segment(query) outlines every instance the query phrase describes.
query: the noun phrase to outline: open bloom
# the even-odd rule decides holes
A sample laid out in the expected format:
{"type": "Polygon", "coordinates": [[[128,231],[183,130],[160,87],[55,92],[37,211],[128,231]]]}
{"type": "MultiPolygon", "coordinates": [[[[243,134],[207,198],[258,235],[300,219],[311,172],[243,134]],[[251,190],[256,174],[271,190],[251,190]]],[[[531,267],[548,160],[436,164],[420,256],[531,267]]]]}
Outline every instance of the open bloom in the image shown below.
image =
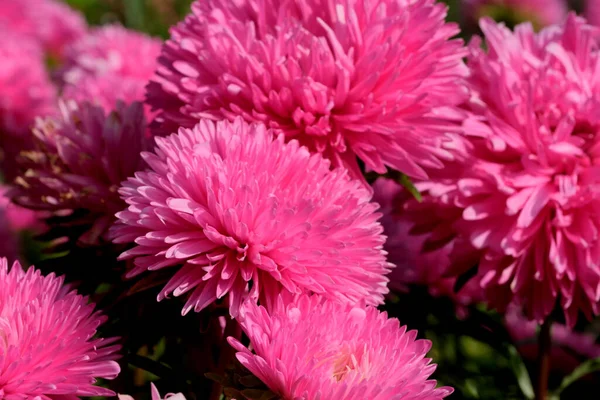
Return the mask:
{"type": "Polygon", "coordinates": [[[128,103],[144,100],[145,87],[155,70],[161,46],[161,41],[135,31],[129,30],[118,25],[110,25],[94,29],[67,48],[65,56],[65,66],[61,73],[64,84],[64,97],[81,101],[86,100],[100,105],[108,112],[114,108],[118,100],[128,103]]]}
{"type": "Polygon", "coordinates": [[[230,313],[235,316],[244,298],[261,299],[269,303],[283,290],[295,293],[309,291],[345,301],[365,300],[369,304],[380,304],[387,292],[385,275],[389,270],[382,247],[385,240],[376,210],[378,205],[370,202],[370,192],[358,181],[352,181],[344,169],[329,170],[329,162],[317,154],[313,155],[295,140],[285,144],[283,134],[276,137],[262,124],[248,124],[239,118],[233,122],[223,121],[215,123],[204,119],[192,129],[180,129],[178,134],[156,139],[156,154],[143,153],[150,170],[137,173],[120,188],[121,196],[130,206],[116,215],[120,221],[112,232],[116,243],[136,242],[137,246],[123,254],[120,258],[135,258],[135,267],[129,275],[175,266],[174,275],[158,296],[159,301],[172,293],[176,296],[191,292],[184,309],[185,314],[193,308],[198,311],[229,293],[230,313]]]}
{"type": "Polygon", "coordinates": [[[107,114],[100,108],[89,103],[66,102],[62,104],[61,117],[40,120],[33,131],[37,146],[34,150],[22,153],[21,160],[24,172],[16,181],[17,187],[11,195],[14,202],[26,208],[51,211],[76,210],[84,212],[80,222],[92,224],[92,228],[80,239],[93,244],[115,220],[114,214],[125,206],[117,192],[120,183],[143,166],[140,152],[146,148],[148,141],[145,135],[146,125],[141,103],[126,104],[118,103],[114,111],[107,114]]]}
{"type": "Polygon", "coordinates": [[[417,332],[400,325],[397,319],[388,317],[373,307],[364,307],[324,301],[321,297],[301,295],[287,305],[280,297],[275,307],[269,312],[264,308],[247,302],[242,309],[241,326],[249,338],[255,354],[234,338],[229,337],[229,342],[238,352],[237,359],[275,393],[286,399],[359,400],[428,400],[441,399],[453,392],[449,387],[436,388],[436,382],[428,379],[436,367],[426,355],[431,346],[428,340],[416,340],[417,332]]]}
{"type": "Polygon", "coordinates": [[[60,56],[65,46],[82,35],[86,29],[86,24],[83,16],[59,0],[6,0],[0,2],[0,31],[17,33],[24,36],[40,45],[45,51],[55,56],[60,56]]]}
{"type": "Polygon", "coordinates": [[[120,346],[114,344],[115,339],[95,339],[96,330],[105,320],[86,299],[63,285],[63,278],[56,277],[52,274],[44,277],[32,267],[25,272],[17,261],[9,270],[6,258],[0,258],[0,398],[8,400],[70,398],[77,396],[113,396],[113,391],[94,385],[97,378],[114,379],[120,371],[119,365],[114,361],[120,346]]]}
{"type": "Polygon", "coordinates": [[[597,110],[600,99],[600,76],[596,73],[600,60],[597,41],[600,32],[572,14],[563,25],[550,27],[535,35],[531,24],[518,25],[514,32],[485,18],[480,23],[486,38],[486,52],[478,39],[473,42],[469,59],[473,97],[470,105],[472,114],[464,123],[465,132],[471,137],[473,156],[455,178],[429,184],[434,188],[443,183],[445,190],[434,192],[447,203],[462,210],[461,219],[452,227],[480,253],[477,280],[485,290],[488,303],[503,311],[511,301],[521,305],[529,318],[541,322],[558,304],[564,311],[570,325],[574,323],[580,310],[589,318],[600,311],[600,222],[597,217],[600,210],[600,121],[597,110]]]}
{"type": "Polygon", "coordinates": [[[567,1],[561,0],[463,0],[463,7],[468,18],[475,22],[481,18],[487,16],[497,19],[501,19],[518,22],[523,22],[530,21],[537,27],[542,27],[563,22],[567,15],[568,11],[567,1]]]}
{"type": "Polygon", "coordinates": [[[172,37],[163,47],[156,76],[148,87],[148,102],[160,112],[156,120],[156,133],[171,133],[180,126],[191,128],[201,118],[220,120],[241,116],[248,121],[262,122],[284,133],[286,139],[296,139],[311,151],[321,153],[332,162],[332,167],[345,166],[355,178],[362,177],[357,160],[361,159],[369,169],[383,174],[389,166],[412,176],[423,177],[425,167],[440,168],[442,164],[437,150],[446,132],[457,129],[449,122],[459,115],[455,107],[464,100],[467,92],[462,82],[467,71],[461,60],[466,54],[460,40],[450,40],[458,31],[457,25],[445,23],[446,6],[433,0],[299,1],[268,0],[260,3],[249,1],[210,0],[193,2],[191,14],[171,31],[172,37]]]}

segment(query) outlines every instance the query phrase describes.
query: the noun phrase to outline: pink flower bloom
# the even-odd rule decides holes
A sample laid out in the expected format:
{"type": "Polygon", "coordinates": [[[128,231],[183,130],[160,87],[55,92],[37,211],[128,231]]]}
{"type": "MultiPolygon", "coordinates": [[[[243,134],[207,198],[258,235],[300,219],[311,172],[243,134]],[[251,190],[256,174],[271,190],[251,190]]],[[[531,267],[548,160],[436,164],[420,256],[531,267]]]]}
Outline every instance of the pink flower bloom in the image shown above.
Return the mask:
{"type": "Polygon", "coordinates": [[[143,162],[139,153],[147,147],[148,140],[145,136],[146,125],[141,104],[136,102],[128,106],[118,103],[115,111],[107,114],[100,108],[87,103],[79,105],[73,102],[63,103],[61,119],[40,120],[34,130],[34,134],[37,141],[37,150],[22,153],[22,164],[26,172],[16,180],[18,186],[12,195],[13,201],[24,207],[37,210],[59,211],[64,210],[78,210],[87,212],[79,222],[93,224],[92,228],[80,239],[86,243],[94,243],[114,221],[114,214],[125,206],[117,192],[120,183],[142,167],[143,162]]]}
{"type": "Polygon", "coordinates": [[[51,0],[5,0],[0,2],[0,31],[17,33],[26,36],[40,45],[48,52],[56,56],[60,56],[65,46],[83,34],[86,29],[86,23],[82,15],[70,8],[61,1],[51,0]]]}
{"type": "MultiPolygon", "coordinates": [[[[571,373],[584,359],[592,359],[600,357],[600,345],[596,343],[596,336],[589,333],[581,333],[573,331],[564,325],[554,323],[551,328],[552,343],[550,367],[563,371],[565,373],[571,373]]],[[[538,355],[537,340],[537,330],[538,326],[536,322],[527,320],[521,313],[517,307],[509,307],[506,314],[505,319],[506,326],[511,336],[516,343],[521,354],[528,359],[534,361],[538,355]]]]}
{"type": "Polygon", "coordinates": [[[452,388],[446,387],[436,388],[436,382],[428,379],[436,367],[426,355],[431,346],[428,340],[416,340],[417,332],[400,326],[397,319],[388,317],[373,307],[363,307],[324,301],[319,297],[302,295],[287,305],[280,299],[270,314],[265,308],[247,302],[242,309],[241,324],[244,331],[249,337],[255,355],[238,341],[230,337],[229,342],[238,352],[237,359],[275,393],[286,399],[359,400],[365,399],[376,400],[426,400],[441,399],[452,393],[452,388]]]}
{"type": "Polygon", "coordinates": [[[157,58],[160,52],[161,41],[117,25],[111,25],[97,28],[74,43],[67,49],[65,57],[65,67],[61,73],[65,84],[63,96],[80,101],[87,100],[102,106],[107,112],[113,109],[118,99],[127,103],[144,100],[145,86],[154,73],[157,65],[157,58]]]}
{"type": "Polygon", "coordinates": [[[462,80],[468,72],[461,58],[466,55],[461,40],[449,40],[459,32],[457,26],[445,23],[446,6],[433,0],[403,1],[399,0],[347,1],[337,0],[279,1],[269,0],[259,3],[248,1],[210,0],[193,2],[191,14],[171,31],[172,37],[163,47],[156,76],[148,87],[148,102],[161,113],[156,120],[156,132],[166,134],[180,126],[191,128],[200,118],[231,119],[241,115],[245,120],[266,123],[268,127],[283,131],[287,140],[294,138],[311,151],[321,153],[332,162],[332,167],[345,166],[354,178],[362,178],[357,157],[371,170],[383,173],[388,166],[417,177],[425,177],[424,167],[440,168],[442,164],[437,153],[445,132],[456,130],[450,121],[458,117],[456,106],[465,100],[467,92],[462,80]]]}
{"type": "MultiPolygon", "coordinates": [[[[170,393],[165,396],[164,399],[161,396],[156,387],[152,382],[151,384],[151,399],[154,400],[168,400],[166,399],[175,400],[186,400],[184,395],[181,393],[174,394],[170,393]]],[[[119,400],[134,400],[133,396],[119,394],[118,397],[119,400]]]]}
{"type": "Polygon", "coordinates": [[[542,322],[558,302],[564,311],[569,324],[574,324],[580,310],[589,318],[600,311],[600,222],[597,217],[600,212],[599,176],[600,156],[600,120],[596,111],[600,96],[600,75],[595,74],[600,60],[597,42],[600,32],[572,14],[562,26],[553,26],[535,34],[530,24],[519,25],[514,32],[488,19],[482,20],[481,27],[486,36],[487,52],[481,48],[479,39],[472,43],[469,61],[473,94],[471,105],[473,115],[464,122],[464,129],[472,139],[474,160],[467,160],[463,172],[451,180],[442,182],[447,188],[436,193],[447,203],[462,209],[462,220],[452,227],[481,252],[477,280],[485,290],[488,303],[503,311],[511,301],[523,306],[528,318],[542,322]]]}
{"type": "Polygon", "coordinates": [[[120,194],[130,207],[117,215],[121,223],[114,228],[113,235],[117,243],[135,242],[137,246],[121,255],[122,259],[135,258],[135,267],[129,275],[133,276],[145,271],[178,266],[174,275],[158,296],[160,301],[172,293],[176,296],[191,292],[183,312],[198,311],[228,294],[231,315],[236,316],[241,303],[246,297],[272,302],[282,289],[294,293],[310,291],[345,301],[365,300],[369,304],[381,304],[387,291],[385,274],[389,271],[382,246],[384,242],[376,203],[370,203],[370,192],[358,181],[351,181],[344,169],[329,170],[329,162],[317,155],[312,155],[295,140],[285,144],[283,134],[275,137],[261,124],[249,125],[239,118],[232,123],[203,120],[194,129],[184,129],[166,138],[157,138],[156,154],[142,154],[152,169],[138,173],[123,184],[120,194]]]}
{"type": "Polygon", "coordinates": [[[33,267],[24,272],[20,264],[15,262],[9,272],[7,258],[0,258],[0,398],[8,400],[40,399],[47,400],[60,397],[73,398],[77,396],[110,396],[115,394],[110,390],[93,385],[97,378],[113,379],[120,373],[120,367],[114,360],[120,347],[114,344],[116,339],[94,339],[97,327],[107,319],[94,311],[94,306],[83,297],[63,286],[63,278],[52,275],[44,277],[33,267]]]}
{"type": "Polygon", "coordinates": [[[417,184],[423,191],[424,198],[421,202],[417,201],[398,184],[389,179],[380,178],[373,184],[374,194],[373,200],[380,204],[383,215],[381,220],[387,240],[384,248],[388,253],[388,260],[397,266],[391,271],[389,287],[401,291],[407,290],[407,285],[426,285],[432,295],[450,297],[459,307],[483,301],[483,291],[475,280],[471,280],[456,293],[453,291],[457,279],[444,276],[452,270],[452,264],[458,256],[459,250],[462,254],[461,263],[475,265],[476,252],[466,243],[457,238],[453,225],[461,217],[461,209],[446,204],[437,197],[430,195],[424,184],[417,184]]]}
{"type": "Polygon", "coordinates": [[[516,20],[520,22],[531,21],[537,26],[542,27],[563,22],[567,15],[568,11],[567,2],[563,0],[463,0],[463,4],[465,9],[465,13],[471,20],[476,21],[485,16],[499,17],[511,15],[516,20]]]}

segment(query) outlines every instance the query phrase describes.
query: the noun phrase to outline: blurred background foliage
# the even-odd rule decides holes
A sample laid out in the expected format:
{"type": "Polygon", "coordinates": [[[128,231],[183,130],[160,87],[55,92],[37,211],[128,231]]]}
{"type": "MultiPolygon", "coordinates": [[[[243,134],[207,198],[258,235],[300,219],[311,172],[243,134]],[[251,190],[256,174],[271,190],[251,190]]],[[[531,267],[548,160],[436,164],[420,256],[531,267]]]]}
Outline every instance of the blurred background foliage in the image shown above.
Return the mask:
{"type": "MultiPolygon", "coordinates": [[[[84,249],[68,248],[58,253],[44,254],[44,247],[28,238],[29,259],[44,271],[64,274],[84,293],[88,294],[110,318],[101,333],[106,336],[118,335],[123,338],[123,374],[109,385],[116,391],[129,394],[138,399],[149,398],[148,381],[156,381],[161,393],[182,392],[190,399],[208,399],[212,382],[203,375],[218,362],[218,349],[221,342],[216,319],[208,317],[227,311],[218,305],[201,313],[181,317],[182,299],[176,299],[156,304],[156,297],[161,280],[158,272],[150,281],[144,278],[118,283],[126,267],[120,263],[107,273],[105,265],[114,265],[116,249],[84,249]]],[[[420,336],[432,340],[433,346],[430,355],[438,365],[434,376],[441,384],[453,386],[456,390],[451,399],[478,399],[505,400],[532,399],[535,359],[524,357],[523,347],[535,345],[535,341],[514,343],[505,329],[502,316],[478,306],[471,306],[458,313],[452,299],[432,297],[424,287],[414,287],[408,292],[394,294],[383,308],[411,329],[417,329],[420,336]]],[[[189,10],[190,0],[65,0],[68,4],[82,12],[91,25],[115,23],[167,39],[169,27],[183,18],[189,10]]],[[[576,361],[583,363],[569,375],[554,367],[550,382],[555,399],[571,399],[579,400],[600,398],[600,360],[587,360],[565,348],[576,361]]],[[[464,24],[459,0],[448,0],[450,20],[461,23],[463,30],[462,36],[467,40],[478,28],[464,24]]],[[[519,22],[517,16],[505,13],[494,14],[511,26],[519,22]]],[[[576,327],[581,331],[600,332],[598,322],[576,327]]],[[[570,7],[578,12],[582,9],[581,1],[570,1],[570,7]]],[[[68,236],[77,237],[77,233],[67,230],[68,236]]]]}

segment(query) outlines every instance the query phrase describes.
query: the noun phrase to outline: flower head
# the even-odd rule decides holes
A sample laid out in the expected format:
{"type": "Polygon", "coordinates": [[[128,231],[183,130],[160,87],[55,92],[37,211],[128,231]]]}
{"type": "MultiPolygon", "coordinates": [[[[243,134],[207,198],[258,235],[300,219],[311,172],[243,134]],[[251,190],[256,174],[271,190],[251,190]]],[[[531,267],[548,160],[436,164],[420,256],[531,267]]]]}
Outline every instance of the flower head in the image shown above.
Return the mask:
{"type": "Polygon", "coordinates": [[[424,167],[442,167],[437,150],[446,132],[456,129],[449,121],[458,116],[455,106],[464,101],[467,92],[462,79],[468,73],[461,59],[465,54],[461,40],[449,40],[459,31],[455,24],[445,24],[446,6],[433,0],[303,1],[250,1],[209,0],[193,2],[191,14],[172,30],[172,37],[163,47],[156,76],[148,87],[148,102],[161,112],[156,120],[156,133],[170,133],[180,126],[191,128],[200,118],[231,119],[241,115],[247,121],[264,122],[268,127],[282,131],[287,139],[295,139],[312,151],[321,153],[336,166],[348,168],[355,179],[361,177],[357,156],[370,169],[383,174],[389,166],[412,176],[425,176],[424,167]]]}
{"type": "Polygon", "coordinates": [[[229,342],[238,352],[237,359],[275,393],[287,399],[357,400],[361,399],[380,400],[426,400],[441,399],[453,392],[449,387],[436,388],[436,382],[428,379],[435,369],[435,365],[425,356],[432,344],[426,340],[416,340],[417,331],[409,331],[396,320],[372,307],[364,307],[325,301],[318,296],[301,295],[287,305],[280,297],[275,307],[269,312],[263,307],[248,302],[242,309],[241,324],[244,332],[248,335],[255,355],[236,339],[229,338],[229,342]]]}
{"type": "Polygon", "coordinates": [[[556,24],[563,22],[567,15],[568,11],[567,2],[560,0],[463,0],[463,2],[466,14],[472,21],[476,21],[485,16],[489,16],[498,19],[508,19],[508,22],[514,21],[519,22],[531,21],[535,26],[540,27],[556,24]]]}
{"type": "Polygon", "coordinates": [[[67,48],[65,56],[65,66],[62,72],[62,78],[64,82],[64,97],[81,101],[86,100],[102,106],[107,112],[113,109],[118,100],[128,103],[136,101],[143,101],[146,85],[156,69],[157,61],[161,46],[161,41],[117,25],[110,25],[94,29],[67,48]]]}
{"type": "Polygon", "coordinates": [[[94,339],[97,329],[105,320],[85,298],[63,286],[63,278],[56,277],[52,274],[45,277],[32,267],[25,272],[19,263],[15,262],[10,270],[6,258],[0,258],[0,397],[9,400],[21,400],[33,398],[49,400],[58,395],[83,396],[110,396],[115,394],[110,390],[94,385],[97,378],[114,379],[121,370],[114,360],[120,347],[114,344],[115,339],[94,339]]]}
{"type": "Polygon", "coordinates": [[[120,221],[112,233],[117,243],[135,242],[137,246],[123,254],[122,258],[135,258],[135,267],[129,275],[167,267],[176,267],[174,275],[159,295],[159,301],[172,293],[176,296],[191,292],[184,309],[184,314],[193,308],[198,311],[229,293],[230,313],[235,316],[242,301],[247,297],[272,302],[282,289],[294,293],[312,291],[333,298],[379,304],[387,291],[385,274],[389,271],[382,246],[384,242],[376,203],[370,203],[370,193],[360,182],[351,180],[344,169],[330,170],[328,161],[318,155],[312,155],[296,141],[285,143],[282,134],[276,137],[262,124],[249,124],[237,118],[233,123],[226,121],[215,123],[205,119],[192,129],[183,129],[167,138],[157,138],[156,154],[143,154],[151,170],[136,173],[119,191],[130,207],[116,215],[120,221]]]}
{"type": "Polygon", "coordinates": [[[46,51],[55,56],[60,56],[65,46],[82,35],[86,29],[86,23],[83,16],[60,1],[54,0],[8,0],[0,2],[0,31],[17,33],[27,37],[40,45],[46,51]]]}
{"type": "MultiPolygon", "coordinates": [[[[461,219],[452,227],[480,253],[477,280],[485,290],[488,303],[503,311],[511,301],[523,306],[527,316],[540,322],[559,304],[571,325],[581,310],[588,318],[600,311],[600,222],[597,217],[600,210],[600,152],[600,120],[596,111],[600,102],[600,76],[596,72],[600,61],[597,38],[600,32],[572,14],[563,25],[548,27],[536,35],[531,24],[518,25],[514,32],[488,19],[482,19],[481,27],[486,37],[487,52],[482,49],[478,40],[473,41],[469,60],[473,98],[470,104],[472,115],[464,123],[465,132],[471,137],[473,158],[467,161],[461,173],[453,179],[443,181],[444,191],[437,191],[437,196],[462,211],[461,219]]],[[[439,187],[439,182],[432,182],[432,187],[439,187]]]]}
{"type": "Polygon", "coordinates": [[[147,147],[148,141],[145,135],[146,126],[141,103],[134,103],[128,106],[118,103],[114,111],[107,114],[100,108],[89,103],[77,104],[73,102],[67,102],[63,104],[61,118],[40,120],[34,130],[37,146],[35,150],[22,153],[22,166],[25,171],[16,181],[18,186],[12,195],[13,201],[26,208],[54,211],[71,210],[80,210],[86,213],[81,222],[93,224],[92,229],[81,239],[85,242],[95,242],[114,220],[114,214],[125,206],[117,192],[119,184],[143,166],[143,161],[139,153],[147,147]]]}

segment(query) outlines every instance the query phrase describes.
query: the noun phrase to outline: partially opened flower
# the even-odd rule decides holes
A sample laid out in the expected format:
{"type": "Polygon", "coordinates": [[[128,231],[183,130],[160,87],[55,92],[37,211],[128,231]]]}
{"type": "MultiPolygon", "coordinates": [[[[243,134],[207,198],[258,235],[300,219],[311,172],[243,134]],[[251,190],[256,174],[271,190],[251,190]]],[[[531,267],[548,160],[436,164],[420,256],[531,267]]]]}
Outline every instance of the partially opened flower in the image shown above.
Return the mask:
{"type": "Polygon", "coordinates": [[[9,400],[36,398],[46,400],[58,398],[81,396],[113,396],[113,391],[93,385],[98,378],[114,379],[121,370],[115,360],[120,346],[114,344],[116,339],[95,338],[96,330],[107,319],[94,311],[94,306],[83,297],[63,285],[63,278],[56,277],[52,274],[44,277],[32,267],[25,272],[17,261],[10,270],[6,258],[0,258],[0,397],[9,400]]]}
{"type": "Polygon", "coordinates": [[[13,32],[25,36],[39,44],[45,51],[55,56],[60,56],[65,46],[84,34],[86,27],[86,22],[82,15],[69,7],[61,1],[55,0],[6,0],[0,2],[0,31],[7,32],[13,32]]]}
{"type": "Polygon", "coordinates": [[[159,301],[171,294],[177,296],[191,292],[183,311],[198,311],[229,293],[230,313],[235,316],[242,301],[247,297],[272,302],[281,290],[296,293],[310,291],[344,301],[364,300],[369,304],[380,304],[387,290],[385,274],[390,271],[382,247],[384,242],[376,203],[370,203],[370,193],[360,182],[351,180],[344,169],[329,170],[329,162],[317,154],[313,155],[296,141],[285,143],[282,135],[274,137],[263,124],[249,124],[237,118],[233,123],[226,121],[215,123],[204,119],[192,129],[180,129],[178,134],[156,139],[156,154],[144,153],[144,158],[151,168],[135,174],[119,190],[129,208],[117,214],[120,221],[112,232],[117,243],[135,242],[137,246],[123,254],[120,258],[135,258],[135,267],[129,275],[171,267],[174,275],[160,293],[159,301]]]}
{"type": "Polygon", "coordinates": [[[373,307],[363,307],[324,301],[321,297],[301,295],[287,305],[280,297],[275,307],[269,312],[264,308],[247,302],[242,309],[241,324],[244,331],[249,337],[254,353],[234,338],[229,338],[230,344],[238,351],[237,359],[276,394],[285,399],[360,400],[426,400],[442,399],[453,392],[449,387],[436,388],[436,381],[428,379],[436,367],[426,355],[431,346],[429,341],[416,339],[417,331],[409,331],[394,318],[390,318],[373,307]]]}
{"type": "Polygon", "coordinates": [[[535,27],[542,27],[563,22],[567,15],[568,11],[567,1],[562,0],[463,0],[463,6],[466,17],[475,23],[482,17],[491,17],[497,20],[518,23],[529,21],[533,23],[535,27]]]}
{"type": "Polygon", "coordinates": [[[127,103],[144,100],[145,87],[155,71],[162,41],[150,37],[142,33],[126,29],[118,25],[109,25],[94,29],[67,48],[65,58],[65,66],[61,73],[64,84],[64,97],[81,101],[86,100],[100,105],[107,111],[114,109],[118,99],[127,103]]]}
{"type": "Polygon", "coordinates": [[[424,177],[426,167],[440,168],[442,164],[437,153],[445,133],[457,129],[450,121],[461,116],[455,107],[466,99],[467,92],[462,79],[468,74],[461,58],[466,55],[460,40],[450,40],[458,31],[457,25],[445,23],[446,6],[433,0],[325,1],[321,0],[295,1],[268,0],[260,3],[249,1],[210,0],[193,2],[191,14],[171,31],[171,39],[164,45],[156,76],[148,87],[148,102],[160,112],[156,120],[156,133],[168,134],[180,126],[191,128],[201,118],[217,120],[241,116],[248,121],[261,122],[284,133],[286,139],[296,139],[312,151],[322,153],[333,165],[346,167],[355,178],[362,177],[357,157],[370,169],[380,173],[391,167],[412,176],[424,177]]]}
{"type": "Polygon", "coordinates": [[[93,243],[102,236],[115,219],[114,214],[125,206],[117,192],[119,184],[143,166],[143,161],[139,153],[147,148],[148,140],[145,135],[146,125],[141,103],[128,104],[118,103],[114,111],[107,114],[100,108],[89,103],[78,104],[66,101],[63,105],[61,118],[51,118],[39,121],[34,131],[37,146],[34,150],[22,153],[23,174],[16,180],[17,187],[11,195],[14,202],[26,208],[51,211],[74,210],[85,212],[80,222],[93,226],[81,240],[87,243],[93,243]]]}
{"type": "Polygon", "coordinates": [[[477,40],[472,43],[469,60],[473,98],[470,104],[472,116],[464,122],[465,131],[472,139],[474,157],[454,180],[444,180],[446,202],[462,209],[462,220],[453,227],[481,252],[477,279],[486,292],[486,298],[491,305],[503,311],[511,301],[521,305],[529,318],[542,322],[558,304],[563,310],[570,325],[581,311],[589,318],[600,311],[600,225],[597,215],[600,211],[600,152],[600,119],[596,111],[600,102],[600,76],[596,73],[600,60],[597,40],[600,32],[572,14],[563,25],[550,27],[535,35],[531,24],[518,25],[514,32],[488,19],[482,20],[481,27],[486,36],[486,52],[477,40]]]}

